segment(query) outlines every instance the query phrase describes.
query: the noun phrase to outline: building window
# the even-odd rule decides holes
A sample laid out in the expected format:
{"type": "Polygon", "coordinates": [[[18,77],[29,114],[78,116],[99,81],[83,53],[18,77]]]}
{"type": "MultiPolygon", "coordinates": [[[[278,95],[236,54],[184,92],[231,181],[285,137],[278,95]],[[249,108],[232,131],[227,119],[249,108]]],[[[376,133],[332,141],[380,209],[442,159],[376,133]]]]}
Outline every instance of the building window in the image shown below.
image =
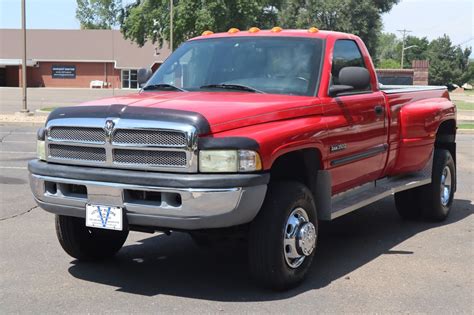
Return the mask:
{"type": "Polygon", "coordinates": [[[122,88],[127,89],[137,89],[138,87],[137,74],[137,70],[131,69],[125,69],[121,70],[121,76],[122,88]]]}

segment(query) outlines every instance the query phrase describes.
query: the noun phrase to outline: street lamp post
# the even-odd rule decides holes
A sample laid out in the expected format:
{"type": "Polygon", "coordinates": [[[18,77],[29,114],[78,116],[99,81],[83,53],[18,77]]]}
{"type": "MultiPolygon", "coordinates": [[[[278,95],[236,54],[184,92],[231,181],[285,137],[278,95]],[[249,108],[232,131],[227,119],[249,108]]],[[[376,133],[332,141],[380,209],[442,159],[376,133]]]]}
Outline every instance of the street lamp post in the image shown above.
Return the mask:
{"type": "Polygon", "coordinates": [[[29,112],[28,108],[27,107],[27,72],[26,68],[27,64],[26,43],[26,9],[25,0],[21,0],[22,22],[22,38],[23,42],[22,57],[22,108],[20,112],[24,114],[28,114],[29,112]]]}
{"type": "Polygon", "coordinates": [[[413,45],[406,47],[404,47],[404,42],[403,44],[401,58],[401,69],[403,69],[404,61],[404,54],[405,50],[407,50],[413,48],[418,47],[417,45],[413,45]]]}

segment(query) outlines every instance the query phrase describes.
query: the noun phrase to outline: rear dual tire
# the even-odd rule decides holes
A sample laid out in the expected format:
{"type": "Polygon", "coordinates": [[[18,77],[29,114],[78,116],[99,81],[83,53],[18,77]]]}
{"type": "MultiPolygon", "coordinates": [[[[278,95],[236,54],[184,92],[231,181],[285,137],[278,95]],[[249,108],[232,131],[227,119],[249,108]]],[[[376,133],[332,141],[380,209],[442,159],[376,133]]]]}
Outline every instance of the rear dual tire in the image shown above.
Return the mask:
{"type": "Polygon", "coordinates": [[[117,231],[92,228],[86,227],[84,218],[56,215],[55,221],[57,238],[64,251],[74,258],[85,261],[93,261],[105,259],[112,257],[121,249],[128,235],[128,231],[117,231]]]}
{"type": "Polygon", "coordinates": [[[448,217],[454,197],[456,178],[456,170],[454,161],[449,151],[441,149],[435,149],[433,160],[432,179],[430,184],[395,194],[395,200],[397,211],[402,218],[409,220],[424,219],[432,221],[443,221],[448,217]]]}

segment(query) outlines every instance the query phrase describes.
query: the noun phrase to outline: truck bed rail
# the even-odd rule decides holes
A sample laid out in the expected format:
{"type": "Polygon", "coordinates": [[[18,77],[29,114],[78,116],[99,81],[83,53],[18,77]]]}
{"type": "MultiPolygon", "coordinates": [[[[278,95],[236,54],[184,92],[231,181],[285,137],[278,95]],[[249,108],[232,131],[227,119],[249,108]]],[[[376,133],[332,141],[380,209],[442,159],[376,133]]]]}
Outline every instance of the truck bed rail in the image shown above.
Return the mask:
{"type": "Polygon", "coordinates": [[[437,90],[446,90],[447,88],[446,86],[442,86],[414,85],[387,85],[379,84],[379,89],[387,94],[403,93],[412,92],[419,92],[437,90]]]}

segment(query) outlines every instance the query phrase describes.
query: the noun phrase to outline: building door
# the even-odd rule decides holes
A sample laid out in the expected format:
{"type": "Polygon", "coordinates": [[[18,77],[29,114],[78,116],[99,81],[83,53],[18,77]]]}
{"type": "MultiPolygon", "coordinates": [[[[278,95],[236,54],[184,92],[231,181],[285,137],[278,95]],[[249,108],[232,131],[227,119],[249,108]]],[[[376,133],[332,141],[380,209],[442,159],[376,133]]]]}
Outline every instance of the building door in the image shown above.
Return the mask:
{"type": "Polygon", "coordinates": [[[135,69],[122,69],[121,72],[121,76],[122,88],[125,89],[138,89],[137,70],[135,69]]]}
{"type": "Polygon", "coordinates": [[[0,68],[0,86],[2,87],[7,86],[6,81],[6,68],[0,68]]]}

